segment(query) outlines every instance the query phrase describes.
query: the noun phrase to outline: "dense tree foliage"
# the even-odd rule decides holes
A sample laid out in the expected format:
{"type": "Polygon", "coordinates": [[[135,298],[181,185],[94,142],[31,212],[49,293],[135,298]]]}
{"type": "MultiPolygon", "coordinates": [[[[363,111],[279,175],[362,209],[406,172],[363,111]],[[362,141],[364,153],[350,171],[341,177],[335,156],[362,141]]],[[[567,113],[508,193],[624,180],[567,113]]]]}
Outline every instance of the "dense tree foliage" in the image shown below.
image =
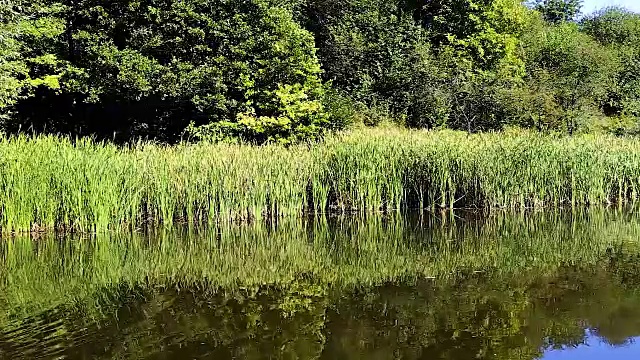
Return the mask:
{"type": "MultiPolygon", "coordinates": [[[[108,2],[88,0],[59,5],[55,27],[62,28],[41,48],[45,52],[54,54],[45,65],[54,67],[64,63],[59,88],[38,89],[35,95],[17,106],[22,121],[42,128],[54,126],[54,130],[77,133],[99,133],[122,132],[125,137],[150,134],[167,138],[178,136],[191,122],[195,125],[216,124],[207,131],[230,133],[264,140],[268,138],[289,138],[296,135],[314,136],[325,120],[321,110],[322,85],[319,78],[320,66],[315,55],[312,36],[295,23],[289,12],[260,1],[120,1],[108,2]]],[[[33,64],[31,71],[40,71],[39,64],[33,64]]],[[[24,39],[31,46],[36,39],[24,39]]]]}
{"type": "Polygon", "coordinates": [[[587,17],[581,22],[585,32],[609,50],[618,62],[618,71],[613,75],[614,80],[607,89],[607,97],[602,105],[605,114],[621,117],[625,120],[627,127],[631,127],[633,132],[637,132],[637,118],[640,114],[640,15],[617,8],[609,8],[587,17]]]}
{"type": "Polygon", "coordinates": [[[20,57],[19,46],[16,40],[17,31],[15,18],[17,15],[12,7],[3,2],[0,6],[0,17],[7,20],[0,25],[0,108],[6,108],[14,102],[19,92],[20,84],[16,77],[17,73],[24,69],[23,64],[19,61],[20,57]]]}
{"type": "Polygon", "coordinates": [[[518,37],[526,19],[526,9],[517,0],[484,0],[479,2],[467,0],[443,1],[402,1],[364,0],[347,3],[335,0],[314,1],[310,0],[305,9],[308,28],[315,34],[321,62],[325,71],[325,80],[331,81],[335,88],[347,94],[350,98],[371,108],[384,111],[406,120],[407,125],[421,127],[468,125],[466,109],[474,96],[481,95],[490,73],[499,73],[501,77],[510,78],[521,73],[522,61],[517,54],[518,37]]]}
{"type": "Polygon", "coordinates": [[[535,9],[539,11],[547,21],[556,23],[559,22],[574,20],[580,12],[581,8],[581,0],[534,0],[533,3],[535,9]]]}
{"type": "Polygon", "coordinates": [[[602,129],[623,133],[635,132],[640,109],[640,15],[619,8],[605,9],[576,21],[582,3],[577,0],[437,0],[344,0],[223,0],[122,0],[106,2],[91,0],[21,0],[0,4],[0,118],[5,131],[32,130],[84,135],[91,134],[125,140],[142,136],[171,141],[185,135],[197,138],[239,137],[260,142],[318,138],[327,129],[341,129],[358,120],[372,125],[383,119],[393,119],[412,127],[446,127],[473,131],[492,130],[511,125],[572,132],[602,129]]]}
{"type": "Polygon", "coordinates": [[[55,10],[51,7],[44,6],[37,1],[31,2],[19,0],[14,2],[6,2],[0,3],[0,65],[0,120],[7,120],[17,102],[30,96],[35,88],[42,88],[59,89],[59,73],[52,71],[51,66],[57,62],[55,55],[49,52],[48,45],[50,39],[63,33],[60,20],[50,15],[55,10]]]}
{"type": "Polygon", "coordinates": [[[585,121],[588,116],[598,112],[598,106],[605,101],[608,89],[614,86],[614,79],[619,69],[616,55],[579,30],[578,25],[573,23],[563,23],[551,27],[543,26],[531,29],[525,37],[526,83],[526,95],[518,98],[516,110],[520,117],[520,124],[540,128],[561,128],[572,132],[580,127],[579,121],[585,121]]]}

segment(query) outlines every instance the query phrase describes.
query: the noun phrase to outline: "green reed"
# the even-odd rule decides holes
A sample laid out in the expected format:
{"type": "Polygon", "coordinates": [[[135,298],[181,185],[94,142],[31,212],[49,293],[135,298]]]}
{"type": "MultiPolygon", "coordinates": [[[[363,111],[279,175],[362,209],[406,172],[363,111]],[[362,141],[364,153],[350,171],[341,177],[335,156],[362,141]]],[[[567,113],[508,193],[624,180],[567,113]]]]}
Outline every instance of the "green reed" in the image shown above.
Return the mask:
{"type": "Polygon", "coordinates": [[[300,215],[304,213],[395,211],[401,210],[472,207],[491,208],[519,208],[621,204],[636,201],[640,195],[640,140],[601,135],[555,136],[526,132],[471,134],[449,131],[415,131],[385,128],[364,130],[333,136],[318,144],[285,147],[276,145],[257,146],[241,144],[182,144],[174,146],[140,143],[125,147],[84,139],[74,140],[50,136],[0,138],[0,226],[4,232],[52,229],[91,232],[135,227],[150,221],[170,225],[177,221],[208,224],[300,215]]]}

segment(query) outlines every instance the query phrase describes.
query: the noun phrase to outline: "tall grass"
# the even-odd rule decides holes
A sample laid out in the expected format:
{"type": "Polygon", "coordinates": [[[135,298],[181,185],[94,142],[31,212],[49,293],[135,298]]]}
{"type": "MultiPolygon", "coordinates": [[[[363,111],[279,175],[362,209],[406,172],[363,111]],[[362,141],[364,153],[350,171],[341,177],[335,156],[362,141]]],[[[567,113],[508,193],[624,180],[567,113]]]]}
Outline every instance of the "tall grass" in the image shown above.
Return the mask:
{"type": "Polygon", "coordinates": [[[125,148],[86,139],[72,140],[51,136],[0,138],[0,226],[4,232],[50,229],[96,231],[136,226],[151,220],[170,225],[177,221],[212,223],[308,213],[394,211],[412,208],[455,208],[459,207],[514,208],[619,204],[636,201],[640,195],[640,140],[601,135],[555,136],[524,132],[477,134],[447,131],[415,131],[395,129],[370,129],[332,137],[319,144],[284,147],[275,145],[257,146],[238,144],[185,144],[170,146],[141,143],[125,148]]]}

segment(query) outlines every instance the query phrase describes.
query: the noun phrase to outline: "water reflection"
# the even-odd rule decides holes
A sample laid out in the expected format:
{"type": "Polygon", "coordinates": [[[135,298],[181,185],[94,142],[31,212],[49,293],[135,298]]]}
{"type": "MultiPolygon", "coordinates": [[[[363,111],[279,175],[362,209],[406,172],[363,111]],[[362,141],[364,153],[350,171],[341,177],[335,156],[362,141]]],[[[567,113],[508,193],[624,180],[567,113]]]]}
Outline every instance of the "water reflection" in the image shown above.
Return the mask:
{"type": "Polygon", "coordinates": [[[0,248],[0,359],[60,358],[81,359],[143,358],[154,359],[337,359],[567,359],[600,356],[623,358],[638,350],[632,340],[640,335],[640,252],[637,243],[640,233],[640,221],[634,213],[604,211],[581,213],[537,213],[481,217],[465,215],[425,218],[416,217],[314,220],[204,229],[170,229],[87,238],[42,236],[37,239],[7,239],[0,248]]]}
{"type": "Polygon", "coordinates": [[[310,284],[298,283],[296,289],[262,289],[254,294],[241,293],[210,295],[194,289],[142,291],[122,291],[118,296],[118,306],[98,321],[88,321],[81,313],[52,312],[9,325],[0,337],[0,349],[3,358],[139,358],[162,359],[204,358],[219,359],[290,359],[385,359],[392,358],[415,359],[559,359],[601,355],[622,356],[637,351],[631,339],[640,335],[640,294],[609,272],[579,272],[564,268],[559,276],[528,279],[528,285],[522,285],[522,280],[473,278],[442,285],[427,281],[411,286],[389,285],[373,288],[325,293],[316,292],[310,284]]]}

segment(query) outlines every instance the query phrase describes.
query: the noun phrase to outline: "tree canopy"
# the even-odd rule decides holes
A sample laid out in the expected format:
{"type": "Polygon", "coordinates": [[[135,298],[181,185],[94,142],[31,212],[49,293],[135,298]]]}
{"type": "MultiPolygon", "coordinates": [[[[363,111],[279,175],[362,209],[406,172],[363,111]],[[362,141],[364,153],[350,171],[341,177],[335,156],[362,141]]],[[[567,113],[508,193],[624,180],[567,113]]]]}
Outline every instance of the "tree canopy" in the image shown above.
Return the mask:
{"type": "Polygon", "coordinates": [[[534,0],[533,4],[536,10],[539,11],[546,20],[553,23],[575,20],[581,11],[582,4],[582,0],[534,0]]]}
{"type": "Polygon", "coordinates": [[[634,132],[640,111],[640,15],[614,7],[580,18],[580,0],[541,0],[526,3],[521,0],[352,0],[249,0],[120,0],[107,3],[95,0],[22,0],[0,4],[0,121],[4,131],[34,130],[79,135],[94,135],[126,141],[142,136],[171,142],[187,136],[194,138],[239,137],[253,142],[317,139],[324,131],[344,128],[356,120],[371,125],[388,118],[413,127],[446,127],[471,131],[492,130],[514,125],[539,129],[575,132],[602,129],[625,133],[634,132]]]}

